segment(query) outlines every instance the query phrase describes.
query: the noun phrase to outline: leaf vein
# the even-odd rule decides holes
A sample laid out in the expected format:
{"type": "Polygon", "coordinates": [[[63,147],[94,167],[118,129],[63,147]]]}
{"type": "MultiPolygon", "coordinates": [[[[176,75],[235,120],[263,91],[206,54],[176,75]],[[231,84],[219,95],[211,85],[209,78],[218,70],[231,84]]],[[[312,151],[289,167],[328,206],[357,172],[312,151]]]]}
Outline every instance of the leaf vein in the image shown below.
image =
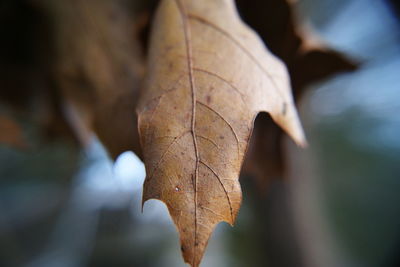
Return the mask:
{"type": "Polygon", "coordinates": [[[190,131],[186,131],[184,132],[178,136],[173,139],[164,152],[155,166],[148,179],[146,179],[146,182],[150,181],[160,166],[161,163],[164,158],[169,151],[172,146],[173,145],[189,132],[190,131]]]}
{"type": "Polygon", "coordinates": [[[202,164],[208,169],[212,172],[219,182],[223,189],[227,199],[229,205],[231,218],[231,222],[232,224],[234,220],[233,217],[233,210],[230,198],[227,190],[221,180],[219,176],[208,164],[201,160],[200,161],[201,165],[202,164]]]}
{"type": "Polygon", "coordinates": [[[197,103],[203,106],[215,114],[221,119],[222,119],[229,128],[233,134],[235,138],[237,145],[238,151],[238,158],[240,158],[240,144],[239,139],[236,132],[230,123],[219,113],[215,110],[209,106],[205,104],[200,101],[197,101],[197,103]]]}
{"type": "Polygon", "coordinates": [[[279,90],[279,86],[276,83],[274,78],[272,74],[269,73],[255,57],[251,52],[250,52],[237,40],[228,32],[223,29],[217,25],[195,14],[188,14],[188,18],[199,22],[213,29],[229,39],[254,62],[257,66],[269,79],[275,88],[281,98],[284,99],[279,90]]]}
{"type": "Polygon", "coordinates": [[[217,145],[212,139],[211,139],[207,137],[201,135],[197,135],[195,136],[203,139],[211,143],[217,148],[219,149],[218,143],[217,145]]]}
{"type": "Polygon", "coordinates": [[[202,72],[214,77],[215,77],[220,80],[227,84],[235,91],[239,94],[244,105],[245,103],[246,105],[244,98],[245,100],[245,97],[243,93],[236,87],[230,82],[221,76],[215,73],[199,68],[194,68],[194,71],[202,72]]]}
{"type": "MultiPolygon", "coordinates": [[[[197,204],[198,206],[197,197],[197,186],[199,167],[199,154],[196,136],[195,130],[196,116],[196,89],[194,80],[193,69],[192,48],[190,40],[191,34],[188,22],[187,12],[186,11],[180,0],[175,0],[177,6],[182,19],[183,28],[184,36],[186,47],[187,60],[189,75],[192,99],[192,109],[191,130],[196,160],[195,165],[195,172],[193,184],[195,193],[194,198],[194,215],[195,217],[194,222],[195,226],[194,243],[194,248],[196,247],[197,241],[197,222],[197,204]]],[[[195,260],[196,253],[193,253],[192,264],[194,264],[195,260]]]]}

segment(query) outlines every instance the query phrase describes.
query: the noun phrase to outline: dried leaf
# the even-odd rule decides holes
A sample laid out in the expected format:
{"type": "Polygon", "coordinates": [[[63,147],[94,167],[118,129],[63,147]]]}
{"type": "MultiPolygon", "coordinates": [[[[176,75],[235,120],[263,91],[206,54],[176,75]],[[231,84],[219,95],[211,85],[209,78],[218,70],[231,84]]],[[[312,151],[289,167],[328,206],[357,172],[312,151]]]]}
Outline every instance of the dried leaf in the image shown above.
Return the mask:
{"type": "Polygon", "coordinates": [[[138,88],[141,84],[143,71],[142,56],[138,41],[134,36],[134,19],[127,1],[89,0],[78,0],[71,2],[44,0],[40,0],[54,21],[56,43],[55,48],[57,57],[54,66],[57,82],[61,90],[60,94],[66,111],[64,115],[84,145],[87,141],[87,136],[95,132],[114,159],[122,152],[131,150],[140,155],[140,149],[135,112],[138,88]]]}
{"type": "Polygon", "coordinates": [[[193,266],[198,266],[211,233],[216,224],[223,221],[233,224],[241,202],[241,191],[238,179],[241,166],[251,133],[255,116],[262,111],[269,112],[274,121],[290,134],[298,144],[304,144],[304,137],[292,99],[287,72],[283,64],[266,50],[258,36],[240,21],[233,0],[209,0],[205,1],[187,0],[163,0],[157,12],[151,38],[147,84],[139,101],[138,111],[139,129],[146,167],[147,175],[144,186],[143,202],[152,198],[159,199],[165,202],[180,234],[181,247],[185,261],[193,266]]]}

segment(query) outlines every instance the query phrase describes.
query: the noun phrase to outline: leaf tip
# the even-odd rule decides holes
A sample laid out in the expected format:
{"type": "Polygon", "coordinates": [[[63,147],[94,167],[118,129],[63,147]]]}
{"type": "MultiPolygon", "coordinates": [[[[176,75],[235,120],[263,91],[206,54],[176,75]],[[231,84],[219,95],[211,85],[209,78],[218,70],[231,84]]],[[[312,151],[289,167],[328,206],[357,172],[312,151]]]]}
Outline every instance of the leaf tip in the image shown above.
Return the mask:
{"type": "Polygon", "coordinates": [[[302,129],[301,127],[301,132],[295,136],[292,136],[292,137],[294,140],[296,144],[297,145],[302,148],[304,149],[308,147],[308,143],[303,130],[302,129]]]}
{"type": "Polygon", "coordinates": [[[307,146],[309,145],[305,137],[301,142],[297,143],[297,145],[304,149],[309,147],[307,146]]]}

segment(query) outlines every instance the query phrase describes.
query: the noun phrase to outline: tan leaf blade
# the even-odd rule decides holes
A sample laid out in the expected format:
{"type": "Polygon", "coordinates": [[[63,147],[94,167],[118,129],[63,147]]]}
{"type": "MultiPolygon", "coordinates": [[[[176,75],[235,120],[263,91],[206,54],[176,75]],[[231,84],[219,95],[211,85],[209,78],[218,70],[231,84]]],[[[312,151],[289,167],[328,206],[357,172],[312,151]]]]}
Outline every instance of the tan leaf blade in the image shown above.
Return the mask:
{"type": "Polygon", "coordinates": [[[139,101],[138,109],[140,134],[147,174],[144,186],[143,202],[152,198],[159,199],[165,202],[180,234],[182,252],[185,261],[193,266],[199,265],[209,238],[216,224],[223,221],[233,224],[241,204],[241,191],[238,179],[241,166],[251,133],[255,116],[261,111],[269,112],[274,120],[291,135],[298,144],[304,144],[304,137],[292,99],[287,72],[283,64],[266,50],[261,41],[251,30],[240,21],[233,0],[175,0],[163,0],[157,12],[150,47],[147,85],[139,101]]]}

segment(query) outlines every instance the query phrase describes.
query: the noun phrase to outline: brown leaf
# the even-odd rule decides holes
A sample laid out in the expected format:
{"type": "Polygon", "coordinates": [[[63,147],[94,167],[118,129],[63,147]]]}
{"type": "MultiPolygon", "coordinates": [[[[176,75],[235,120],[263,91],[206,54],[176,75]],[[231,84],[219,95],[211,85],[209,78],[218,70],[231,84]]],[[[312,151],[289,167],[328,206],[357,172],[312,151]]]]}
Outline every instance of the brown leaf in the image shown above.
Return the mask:
{"type": "Polygon", "coordinates": [[[187,0],[163,0],[160,5],[155,18],[150,47],[147,85],[139,101],[138,111],[139,129],[146,167],[147,175],[144,186],[143,202],[152,198],[159,199],[165,202],[180,234],[181,247],[185,261],[193,266],[198,266],[211,233],[216,224],[223,221],[233,224],[241,202],[241,191],[238,179],[241,166],[251,133],[255,116],[261,111],[269,112],[275,122],[288,132],[298,144],[305,144],[304,137],[292,99],[287,72],[283,64],[268,52],[257,35],[240,21],[233,0],[209,0],[205,1],[187,0]]]}
{"type": "Polygon", "coordinates": [[[54,62],[54,71],[60,91],[60,97],[66,110],[64,114],[82,143],[85,144],[94,131],[114,159],[123,151],[132,150],[140,155],[140,148],[137,130],[136,113],[135,113],[138,89],[141,84],[143,71],[142,56],[138,41],[134,35],[134,15],[127,1],[89,0],[77,0],[72,2],[45,0],[39,0],[54,21],[56,58],[54,62]]]}

